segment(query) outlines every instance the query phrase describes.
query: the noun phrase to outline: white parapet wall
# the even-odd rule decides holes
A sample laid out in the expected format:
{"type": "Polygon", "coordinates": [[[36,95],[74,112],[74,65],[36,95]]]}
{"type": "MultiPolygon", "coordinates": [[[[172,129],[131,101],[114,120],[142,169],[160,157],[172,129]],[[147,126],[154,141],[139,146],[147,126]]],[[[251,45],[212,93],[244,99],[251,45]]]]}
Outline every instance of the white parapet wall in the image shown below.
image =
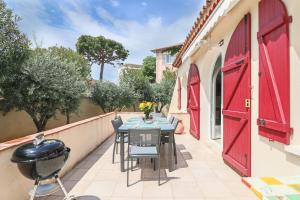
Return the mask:
{"type": "MultiPolygon", "coordinates": [[[[46,131],[44,133],[48,139],[58,139],[63,141],[66,145],[66,146],[71,148],[70,156],[60,175],[62,175],[71,169],[80,161],[103,142],[113,134],[113,128],[110,121],[115,117],[115,113],[109,113],[107,114],[98,116],[87,119],[46,131]]],[[[20,173],[16,165],[10,161],[12,155],[15,149],[21,145],[32,141],[35,135],[31,135],[0,144],[0,200],[23,200],[28,199],[28,193],[33,186],[33,181],[26,178],[20,173]]],[[[129,113],[124,115],[124,117],[132,115],[129,113]]]]}
{"type": "Polygon", "coordinates": [[[124,122],[125,122],[129,119],[133,117],[137,117],[138,116],[143,117],[144,115],[144,113],[142,112],[119,112],[118,115],[121,116],[121,117],[123,121],[124,122]]]}

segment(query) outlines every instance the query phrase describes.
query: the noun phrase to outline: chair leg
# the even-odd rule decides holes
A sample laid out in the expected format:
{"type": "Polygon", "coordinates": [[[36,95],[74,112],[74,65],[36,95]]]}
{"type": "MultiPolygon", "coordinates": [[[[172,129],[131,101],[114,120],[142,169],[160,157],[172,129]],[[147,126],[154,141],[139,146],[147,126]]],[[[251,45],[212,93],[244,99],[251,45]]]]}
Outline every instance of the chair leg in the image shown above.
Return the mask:
{"type": "Polygon", "coordinates": [[[129,166],[129,164],[130,160],[129,162],[130,158],[128,156],[127,163],[127,188],[129,185],[129,169],[130,171],[129,166]]]}
{"type": "Polygon", "coordinates": [[[177,153],[176,146],[175,137],[173,137],[173,144],[174,152],[175,160],[175,164],[177,164],[177,153]]]}
{"type": "Polygon", "coordinates": [[[118,154],[118,142],[116,145],[116,154],[118,154]]]}
{"type": "MultiPolygon", "coordinates": [[[[156,168],[156,159],[154,159],[154,168],[153,168],[155,172],[156,168]]],[[[152,159],[152,158],[151,157],[151,159],[152,159]]]]}
{"type": "Polygon", "coordinates": [[[133,171],[133,158],[129,159],[131,160],[131,171],[133,171]]]}
{"type": "Polygon", "coordinates": [[[114,143],[113,150],[112,163],[113,165],[114,163],[115,153],[115,149],[116,143],[114,143]]]}
{"type": "Polygon", "coordinates": [[[156,160],[158,160],[158,186],[160,186],[160,157],[156,160]]]}

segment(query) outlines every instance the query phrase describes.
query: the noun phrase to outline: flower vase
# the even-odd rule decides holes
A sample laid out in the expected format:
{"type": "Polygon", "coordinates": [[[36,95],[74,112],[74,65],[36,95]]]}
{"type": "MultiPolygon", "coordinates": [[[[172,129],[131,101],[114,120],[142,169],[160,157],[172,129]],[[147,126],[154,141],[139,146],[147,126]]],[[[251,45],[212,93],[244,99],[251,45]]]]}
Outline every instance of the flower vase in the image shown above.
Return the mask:
{"type": "Polygon", "coordinates": [[[149,120],[150,118],[150,113],[145,113],[145,120],[149,120]]]}

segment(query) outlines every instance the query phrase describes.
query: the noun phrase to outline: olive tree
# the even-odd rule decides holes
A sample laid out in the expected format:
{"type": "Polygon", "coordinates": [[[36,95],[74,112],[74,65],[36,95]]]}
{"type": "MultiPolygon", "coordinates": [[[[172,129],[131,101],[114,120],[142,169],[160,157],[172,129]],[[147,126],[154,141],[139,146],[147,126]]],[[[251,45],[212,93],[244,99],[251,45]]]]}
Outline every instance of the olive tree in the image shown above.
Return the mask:
{"type": "Polygon", "coordinates": [[[140,69],[134,69],[126,68],[122,70],[122,71],[119,78],[120,85],[123,85],[127,87],[131,88],[136,95],[137,97],[137,101],[152,101],[152,90],[151,85],[147,77],[144,76],[142,70],[140,69]]]}
{"type": "Polygon", "coordinates": [[[18,16],[14,15],[12,11],[6,7],[5,3],[1,0],[0,1],[0,89],[2,84],[2,83],[6,78],[10,78],[10,74],[19,68],[20,65],[28,55],[29,41],[25,35],[20,31],[17,23],[20,19],[18,16]]]}
{"type": "Polygon", "coordinates": [[[81,54],[92,64],[96,64],[100,66],[100,74],[99,79],[103,81],[103,75],[105,63],[113,66],[118,63],[118,62],[123,61],[128,57],[129,53],[129,51],[124,48],[122,44],[116,41],[109,39],[106,38],[102,36],[95,37],[86,35],[83,35],[78,38],[78,40],[76,44],[77,51],[81,54]]]}
{"type": "Polygon", "coordinates": [[[135,101],[136,97],[134,93],[130,88],[123,86],[119,86],[114,83],[107,81],[98,81],[94,86],[92,92],[92,100],[103,109],[104,112],[110,112],[118,110],[120,110],[124,107],[128,107],[132,105],[135,101]]]}
{"type": "MultiPolygon", "coordinates": [[[[71,65],[78,74],[82,76],[80,77],[87,82],[91,79],[90,72],[91,72],[91,68],[87,60],[81,55],[75,51],[69,48],[55,46],[49,48],[50,53],[59,58],[64,62],[67,62],[71,64],[71,65]]],[[[69,124],[70,122],[70,114],[76,112],[78,108],[80,103],[80,99],[76,98],[72,98],[65,101],[65,103],[60,111],[61,111],[62,114],[66,116],[66,123],[69,124]]]]}
{"type": "Polygon", "coordinates": [[[18,110],[27,112],[32,119],[36,127],[38,132],[45,130],[46,125],[49,119],[55,116],[56,112],[64,110],[66,105],[71,104],[75,107],[78,107],[80,99],[85,90],[85,81],[77,70],[73,67],[74,63],[62,60],[60,57],[56,56],[48,50],[44,49],[37,49],[31,51],[28,59],[23,63],[19,72],[12,74],[10,79],[3,84],[2,91],[4,99],[1,103],[1,109],[7,112],[14,108],[18,110]]]}
{"type": "Polygon", "coordinates": [[[75,70],[79,72],[82,77],[83,78],[89,80],[91,79],[90,72],[91,74],[91,67],[89,64],[89,63],[82,55],[75,51],[69,48],[67,48],[60,46],[54,46],[49,48],[49,51],[56,56],[60,58],[64,61],[68,62],[73,63],[73,68],[74,66],[75,70]]]}
{"type": "Polygon", "coordinates": [[[161,110],[165,105],[170,104],[172,97],[174,88],[176,81],[176,77],[175,73],[167,69],[163,73],[163,77],[160,83],[156,83],[152,85],[153,89],[153,97],[155,101],[161,104],[160,107],[161,108],[157,111],[161,111],[161,110]]]}

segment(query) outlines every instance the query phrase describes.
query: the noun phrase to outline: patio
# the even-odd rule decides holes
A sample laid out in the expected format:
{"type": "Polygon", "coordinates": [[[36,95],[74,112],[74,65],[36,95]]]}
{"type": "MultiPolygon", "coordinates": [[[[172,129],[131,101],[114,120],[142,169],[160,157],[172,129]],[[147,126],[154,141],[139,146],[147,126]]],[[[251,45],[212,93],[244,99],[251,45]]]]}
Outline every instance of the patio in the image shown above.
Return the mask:
{"type": "MultiPolygon", "coordinates": [[[[157,186],[157,171],[153,171],[153,165],[149,162],[141,161],[140,165],[142,169],[136,168],[130,172],[130,187],[126,187],[126,172],[120,172],[119,154],[117,155],[115,164],[112,164],[112,157],[113,137],[111,137],[96,149],[63,177],[63,182],[70,194],[83,197],[78,199],[93,200],[132,199],[174,199],[227,200],[253,200],[258,198],[241,182],[241,177],[225,164],[223,162],[219,148],[214,142],[206,143],[194,139],[188,134],[182,135],[175,135],[176,139],[178,155],[178,163],[175,170],[169,173],[168,169],[166,155],[167,149],[167,145],[162,145],[161,172],[161,186],[157,186]],[[92,198],[87,196],[94,196],[92,198]]],[[[61,191],[49,197],[39,198],[41,200],[60,200],[64,197],[61,191]]]]}

